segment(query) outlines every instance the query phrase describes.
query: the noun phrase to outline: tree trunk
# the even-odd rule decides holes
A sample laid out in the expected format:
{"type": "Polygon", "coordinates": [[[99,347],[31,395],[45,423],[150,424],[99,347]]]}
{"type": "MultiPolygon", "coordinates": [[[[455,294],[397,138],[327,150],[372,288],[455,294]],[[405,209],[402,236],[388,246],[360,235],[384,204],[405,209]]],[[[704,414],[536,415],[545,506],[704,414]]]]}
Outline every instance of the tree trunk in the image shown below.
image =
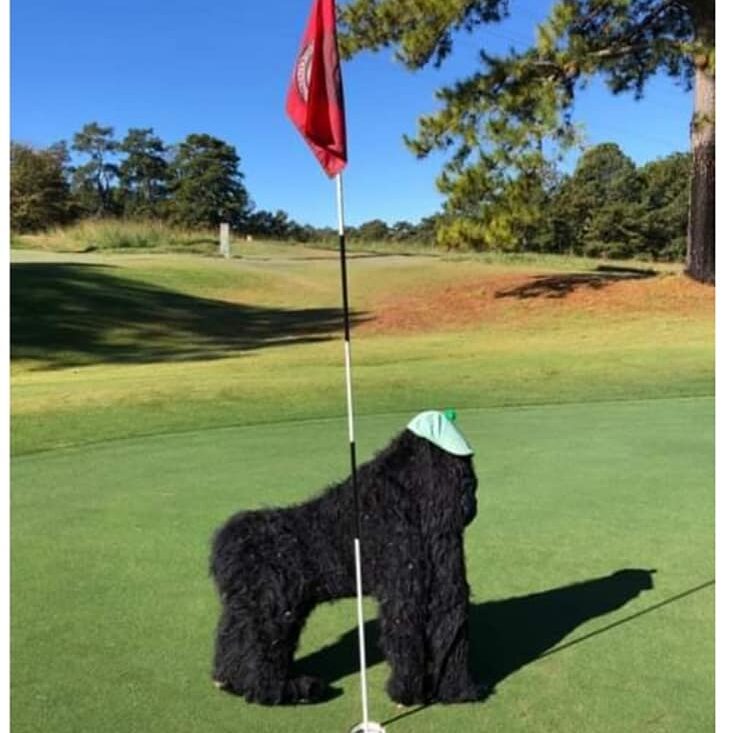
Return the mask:
{"type": "MultiPolygon", "coordinates": [[[[687,245],[686,273],[694,279],[706,283],[715,283],[715,72],[710,66],[710,60],[706,54],[695,58],[694,112],[691,127],[692,167],[687,245]]],[[[696,3],[695,23],[698,37],[710,48],[714,48],[715,34],[714,4],[706,1],[696,3]]]]}

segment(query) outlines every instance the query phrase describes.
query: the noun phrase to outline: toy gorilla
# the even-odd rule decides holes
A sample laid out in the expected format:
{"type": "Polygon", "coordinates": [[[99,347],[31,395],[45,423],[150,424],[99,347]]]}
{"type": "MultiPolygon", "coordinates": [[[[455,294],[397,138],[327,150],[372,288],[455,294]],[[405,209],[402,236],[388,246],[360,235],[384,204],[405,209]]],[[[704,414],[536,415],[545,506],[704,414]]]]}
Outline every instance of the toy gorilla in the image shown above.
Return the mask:
{"type": "MultiPolygon", "coordinates": [[[[479,699],[483,692],[470,676],[468,665],[468,621],[469,587],[464,570],[463,530],[475,517],[477,480],[472,463],[472,451],[447,414],[433,411],[419,414],[388,446],[357,470],[360,507],[363,591],[379,601],[380,646],[392,671],[386,688],[392,700],[405,705],[433,702],[452,703],[479,699]]],[[[354,500],[350,479],[330,487],[314,499],[293,507],[242,512],[231,517],[215,534],[210,566],[223,606],[217,632],[213,676],[216,685],[250,701],[268,705],[318,701],[327,690],[320,678],[293,675],[293,658],[305,620],[317,604],[356,595],[353,546],[354,500]]]]}

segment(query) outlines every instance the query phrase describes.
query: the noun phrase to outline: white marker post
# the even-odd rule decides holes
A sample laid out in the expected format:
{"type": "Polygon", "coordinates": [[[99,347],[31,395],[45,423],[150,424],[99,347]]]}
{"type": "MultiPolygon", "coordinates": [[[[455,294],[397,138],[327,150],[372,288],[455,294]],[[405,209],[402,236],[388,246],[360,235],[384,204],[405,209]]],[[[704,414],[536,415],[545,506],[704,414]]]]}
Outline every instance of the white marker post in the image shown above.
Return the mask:
{"type": "Polygon", "coordinates": [[[219,234],[220,252],[221,255],[228,259],[230,256],[229,224],[230,223],[221,222],[219,234]]]}

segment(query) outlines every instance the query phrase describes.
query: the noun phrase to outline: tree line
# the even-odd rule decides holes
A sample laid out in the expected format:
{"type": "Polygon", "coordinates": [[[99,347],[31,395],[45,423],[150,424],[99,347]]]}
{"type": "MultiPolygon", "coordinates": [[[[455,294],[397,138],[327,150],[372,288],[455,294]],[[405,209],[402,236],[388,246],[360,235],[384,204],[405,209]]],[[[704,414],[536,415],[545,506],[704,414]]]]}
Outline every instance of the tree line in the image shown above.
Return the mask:
{"type": "MultiPolygon", "coordinates": [[[[347,241],[365,244],[374,243],[391,243],[403,245],[429,246],[435,244],[439,214],[423,217],[417,224],[406,220],[400,220],[391,225],[380,219],[369,220],[358,226],[345,226],[345,234],[347,241]]],[[[243,232],[259,238],[308,243],[338,243],[338,231],[333,227],[316,227],[309,224],[301,224],[291,219],[285,211],[279,210],[273,212],[258,210],[248,216],[243,226],[243,232]]]]}
{"type": "MultiPolygon", "coordinates": [[[[404,220],[391,225],[378,218],[345,230],[350,242],[431,245],[454,249],[554,252],[606,257],[641,257],[657,260],[680,259],[684,256],[691,159],[689,154],[676,153],[638,167],[615,143],[605,143],[585,150],[572,173],[562,174],[548,162],[537,174],[520,176],[494,196],[478,185],[459,199],[448,197],[442,211],[414,223],[404,220]]],[[[42,150],[16,142],[11,143],[11,228],[17,232],[32,232],[86,218],[156,219],[187,228],[212,228],[227,220],[235,231],[260,238],[306,242],[328,242],[337,240],[336,229],[299,223],[282,210],[257,210],[245,186],[239,156],[232,145],[205,133],[190,134],[180,143],[168,145],[149,128],[131,128],[121,140],[114,139],[114,129],[91,122],[74,135],[71,144],[60,142],[42,150]],[[76,152],[77,164],[72,166],[70,150],[76,152]]]]}
{"type": "Polygon", "coordinates": [[[11,142],[11,228],[18,232],[35,231],[85,218],[115,217],[164,219],[176,225],[193,228],[213,226],[224,220],[238,227],[252,211],[253,203],[243,181],[239,158],[234,147],[209,134],[191,134],[179,143],[168,145],[149,128],[130,128],[122,140],[114,139],[114,128],[90,122],[74,135],[70,146],[65,140],[42,150],[17,142],[11,142]],[[77,154],[78,164],[72,166],[70,150],[77,154]]]}
{"type": "MultiPolygon", "coordinates": [[[[36,232],[90,218],[153,219],[192,229],[217,227],[222,220],[228,222],[236,232],[260,238],[307,242],[337,241],[336,229],[295,222],[284,210],[269,211],[256,209],[241,172],[241,161],[234,146],[208,134],[190,134],[180,143],[168,145],[150,128],[130,128],[122,139],[116,139],[113,127],[90,122],[74,135],[70,143],[63,140],[44,149],[13,141],[10,152],[11,194],[10,198],[11,230],[18,233],[36,232]],[[71,162],[71,152],[75,153],[76,165],[71,162]]],[[[399,221],[390,226],[380,220],[368,221],[358,227],[347,227],[347,234],[352,241],[391,241],[403,243],[430,244],[435,240],[435,217],[427,217],[417,223],[399,221]]]]}
{"type": "Polygon", "coordinates": [[[468,246],[478,250],[492,248],[510,251],[537,251],[614,258],[639,257],[652,260],[682,260],[685,254],[690,188],[691,154],[675,153],[637,167],[616,143],[604,143],[587,149],[580,157],[572,173],[563,175],[547,164],[538,175],[519,177],[513,182],[520,192],[506,186],[499,195],[476,195],[468,202],[464,199],[460,205],[448,203],[437,233],[438,244],[448,248],[468,246]]]}
{"type": "MultiPolygon", "coordinates": [[[[269,211],[256,209],[241,172],[241,161],[234,146],[208,134],[190,134],[180,143],[168,145],[150,128],[131,128],[121,140],[115,139],[113,127],[90,122],[74,135],[71,142],[62,141],[45,148],[38,148],[18,142],[11,142],[11,229],[18,233],[35,232],[89,218],[153,219],[192,229],[217,227],[222,220],[228,222],[235,231],[261,238],[307,242],[337,240],[337,231],[330,227],[320,228],[296,222],[283,210],[269,211]],[[76,154],[76,165],[71,164],[71,152],[76,154]]],[[[427,244],[435,239],[434,217],[428,217],[417,224],[403,221],[390,226],[379,220],[369,221],[358,227],[346,228],[350,239],[358,241],[392,241],[427,244]]]]}

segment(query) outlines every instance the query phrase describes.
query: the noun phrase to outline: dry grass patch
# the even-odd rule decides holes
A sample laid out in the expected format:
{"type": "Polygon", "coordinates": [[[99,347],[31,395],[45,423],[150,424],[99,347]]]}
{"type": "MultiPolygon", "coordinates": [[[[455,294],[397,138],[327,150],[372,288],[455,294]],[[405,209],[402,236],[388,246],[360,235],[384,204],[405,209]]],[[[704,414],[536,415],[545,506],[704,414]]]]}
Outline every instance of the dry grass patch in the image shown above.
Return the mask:
{"type": "Polygon", "coordinates": [[[668,314],[673,317],[713,318],[715,289],[696,282],[678,273],[655,274],[651,271],[610,269],[578,273],[536,273],[488,274],[478,278],[474,276],[441,288],[428,291],[422,288],[375,298],[372,304],[371,320],[360,328],[361,333],[390,333],[456,329],[488,323],[514,322],[518,325],[531,319],[548,317],[565,318],[576,315],[631,318],[635,316],[668,314]]]}

